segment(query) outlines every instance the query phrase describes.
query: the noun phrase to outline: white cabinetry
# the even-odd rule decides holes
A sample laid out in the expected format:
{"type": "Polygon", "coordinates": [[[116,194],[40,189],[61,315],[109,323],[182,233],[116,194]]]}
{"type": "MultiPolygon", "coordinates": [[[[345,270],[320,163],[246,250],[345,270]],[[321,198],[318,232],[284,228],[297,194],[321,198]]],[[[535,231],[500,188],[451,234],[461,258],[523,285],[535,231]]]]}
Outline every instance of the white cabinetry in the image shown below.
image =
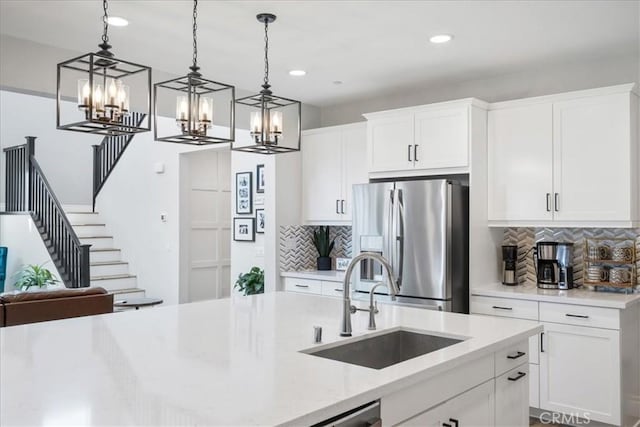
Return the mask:
{"type": "Polygon", "coordinates": [[[526,426],[529,422],[529,382],[524,380],[526,376],[529,377],[529,365],[525,363],[502,375],[496,378],[495,387],[495,406],[501,410],[496,410],[496,419],[495,425],[507,427],[520,426],[526,426]]]}
{"type": "Polygon", "coordinates": [[[470,164],[470,146],[474,134],[472,128],[473,114],[483,114],[487,104],[475,99],[464,100],[365,114],[367,121],[367,153],[370,176],[375,177],[435,175],[435,174],[468,173],[470,164]]]}
{"type": "Polygon", "coordinates": [[[351,220],[351,189],[353,184],[364,183],[368,182],[365,159],[366,147],[366,132],[364,123],[311,130],[303,132],[302,141],[302,169],[303,183],[302,190],[303,212],[303,222],[309,224],[348,224],[351,220]]]}
{"type": "Polygon", "coordinates": [[[619,331],[550,323],[543,323],[545,328],[540,357],[540,406],[547,410],[576,415],[586,419],[592,419],[612,424],[620,424],[620,368],[619,331]]]}
{"type": "Polygon", "coordinates": [[[640,190],[636,165],[640,158],[637,146],[637,124],[638,102],[634,84],[550,96],[491,104],[488,116],[488,217],[490,225],[499,226],[519,225],[538,226],[609,226],[632,227],[640,220],[638,204],[640,190]]]}
{"type": "Polygon", "coordinates": [[[341,281],[322,280],[321,278],[315,279],[305,279],[294,277],[283,277],[283,290],[289,292],[293,292],[336,297],[343,297],[343,282],[341,281]]]}

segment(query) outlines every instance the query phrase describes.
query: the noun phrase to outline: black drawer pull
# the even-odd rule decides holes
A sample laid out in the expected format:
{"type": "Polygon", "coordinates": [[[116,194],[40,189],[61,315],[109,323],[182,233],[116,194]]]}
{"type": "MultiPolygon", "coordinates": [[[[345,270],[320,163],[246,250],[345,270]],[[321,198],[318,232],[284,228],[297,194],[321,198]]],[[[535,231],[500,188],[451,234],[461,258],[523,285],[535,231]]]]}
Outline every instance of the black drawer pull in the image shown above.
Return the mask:
{"type": "Polygon", "coordinates": [[[296,287],[301,288],[310,288],[308,287],[310,286],[306,285],[295,284],[296,287]]]}
{"type": "Polygon", "coordinates": [[[511,307],[492,306],[493,309],[508,310],[510,311],[514,309],[511,307]]]}
{"type": "Polygon", "coordinates": [[[343,292],[344,290],[345,289],[335,288],[334,291],[339,292],[343,292]]]}
{"type": "Polygon", "coordinates": [[[525,372],[518,372],[518,375],[514,377],[508,377],[508,380],[511,381],[517,381],[527,375],[526,374],[525,372]]]}
{"type": "Polygon", "coordinates": [[[587,315],[581,315],[571,314],[567,313],[566,316],[569,317],[580,318],[584,319],[588,319],[590,317],[587,315]]]}
{"type": "Polygon", "coordinates": [[[449,421],[453,423],[454,423],[454,427],[458,427],[459,423],[460,422],[456,419],[450,418],[449,421]]]}
{"type": "Polygon", "coordinates": [[[454,427],[450,424],[446,423],[442,423],[442,427],[454,427]]]}
{"type": "Polygon", "coordinates": [[[517,351],[518,352],[514,355],[507,355],[507,358],[510,359],[517,359],[527,354],[525,352],[517,351]]]}

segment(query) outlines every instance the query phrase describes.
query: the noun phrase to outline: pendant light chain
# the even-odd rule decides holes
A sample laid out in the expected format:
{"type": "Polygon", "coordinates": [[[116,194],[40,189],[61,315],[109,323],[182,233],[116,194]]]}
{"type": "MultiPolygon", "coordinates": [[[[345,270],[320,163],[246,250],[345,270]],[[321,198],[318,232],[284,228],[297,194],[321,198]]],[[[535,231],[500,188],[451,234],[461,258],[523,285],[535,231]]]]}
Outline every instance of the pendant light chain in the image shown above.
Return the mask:
{"type": "Polygon", "coordinates": [[[193,15],[193,69],[196,70],[198,69],[197,64],[197,52],[198,54],[197,47],[197,10],[198,0],[194,0],[193,15]]]}
{"type": "Polygon", "coordinates": [[[103,43],[107,44],[109,40],[108,33],[108,10],[107,12],[108,7],[107,0],[103,0],[103,12],[104,10],[103,19],[103,32],[102,39],[103,43]]]}
{"type": "Polygon", "coordinates": [[[264,52],[265,54],[264,59],[265,63],[265,67],[264,72],[265,72],[264,79],[264,86],[262,86],[266,88],[269,87],[269,67],[268,50],[269,46],[268,29],[268,20],[265,20],[265,34],[264,38],[265,46],[264,52]]]}

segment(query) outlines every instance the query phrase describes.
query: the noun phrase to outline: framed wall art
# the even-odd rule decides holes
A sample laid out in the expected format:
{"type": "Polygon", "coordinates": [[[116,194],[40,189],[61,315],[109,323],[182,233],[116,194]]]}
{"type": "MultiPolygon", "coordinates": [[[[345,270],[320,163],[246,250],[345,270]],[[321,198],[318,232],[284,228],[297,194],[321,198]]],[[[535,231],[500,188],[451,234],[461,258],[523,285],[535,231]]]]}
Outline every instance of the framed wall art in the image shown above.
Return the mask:
{"type": "Polygon", "coordinates": [[[264,234],[265,230],[265,210],[263,209],[256,209],[256,233],[264,234]]]}
{"type": "Polygon", "coordinates": [[[240,172],[236,174],[236,214],[252,214],[253,206],[252,193],[252,172],[240,172]]]}
{"type": "Polygon", "coordinates": [[[255,241],[255,218],[234,218],[234,226],[233,235],[234,241],[242,241],[251,242],[255,241]]]}
{"type": "Polygon", "coordinates": [[[261,164],[256,166],[256,192],[259,193],[264,193],[265,183],[264,164],[261,164]]]}

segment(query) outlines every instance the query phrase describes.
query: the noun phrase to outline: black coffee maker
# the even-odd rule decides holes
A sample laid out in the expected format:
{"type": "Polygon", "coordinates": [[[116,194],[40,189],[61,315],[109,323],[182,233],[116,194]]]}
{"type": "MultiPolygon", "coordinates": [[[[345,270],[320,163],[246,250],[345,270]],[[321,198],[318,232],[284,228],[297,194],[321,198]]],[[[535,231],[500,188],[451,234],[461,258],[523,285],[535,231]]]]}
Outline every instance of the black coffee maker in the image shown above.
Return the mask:
{"type": "Polygon", "coordinates": [[[513,286],[518,285],[517,274],[517,267],[518,249],[516,245],[502,245],[502,285],[513,286]]]}
{"type": "Polygon", "coordinates": [[[545,289],[569,289],[573,288],[573,268],[572,263],[573,247],[573,243],[546,241],[548,242],[538,242],[534,251],[534,264],[536,269],[537,283],[537,287],[545,289]]]}

